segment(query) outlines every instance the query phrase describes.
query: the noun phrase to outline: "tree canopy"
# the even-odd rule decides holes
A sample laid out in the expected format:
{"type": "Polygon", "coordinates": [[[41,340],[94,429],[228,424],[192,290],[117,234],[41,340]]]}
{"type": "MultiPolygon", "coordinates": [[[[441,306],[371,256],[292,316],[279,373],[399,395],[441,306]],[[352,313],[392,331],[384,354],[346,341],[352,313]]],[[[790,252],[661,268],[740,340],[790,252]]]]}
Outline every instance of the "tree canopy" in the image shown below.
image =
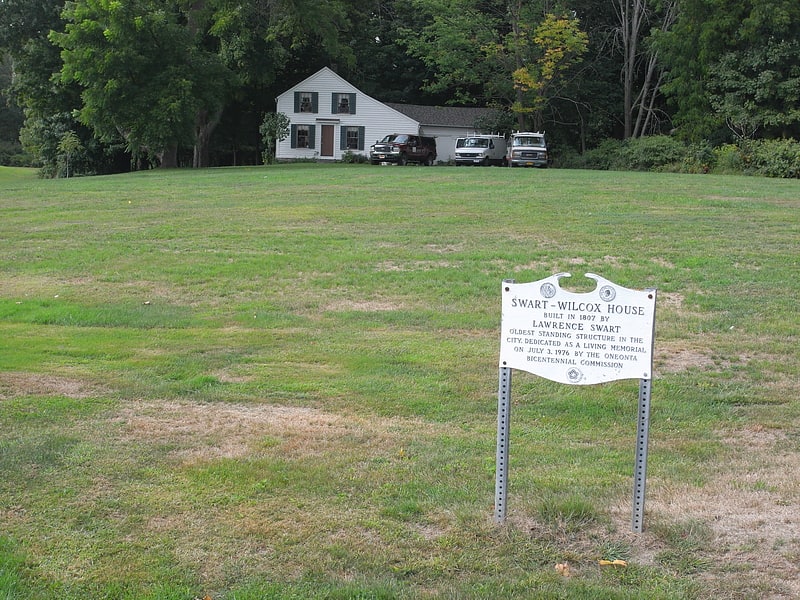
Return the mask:
{"type": "Polygon", "coordinates": [[[795,0],[566,0],[78,0],[0,0],[0,51],[11,61],[13,80],[7,94],[24,112],[25,123],[21,135],[26,145],[53,174],[58,170],[59,143],[69,131],[79,139],[82,165],[73,160],[72,169],[99,172],[153,164],[202,166],[262,160],[263,150],[259,127],[280,92],[326,65],[381,101],[497,107],[519,126],[545,129],[563,146],[582,151],[610,138],[622,139],[673,131],[685,139],[718,142],[740,138],[797,136],[800,132],[800,4],[795,0]]]}

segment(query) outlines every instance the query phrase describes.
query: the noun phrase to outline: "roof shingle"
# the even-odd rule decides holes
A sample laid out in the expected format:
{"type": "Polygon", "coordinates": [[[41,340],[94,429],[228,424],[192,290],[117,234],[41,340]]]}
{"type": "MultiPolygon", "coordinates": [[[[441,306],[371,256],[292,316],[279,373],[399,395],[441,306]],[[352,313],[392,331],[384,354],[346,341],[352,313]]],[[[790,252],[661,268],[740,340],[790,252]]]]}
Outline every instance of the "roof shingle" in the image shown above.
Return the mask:
{"type": "Polygon", "coordinates": [[[486,108],[456,107],[429,106],[408,104],[392,103],[387,102],[386,105],[411,118],[423,125],[432,126],[463,127],[473,128],[477,118],[492,113],[494,109],[486,108]]]}

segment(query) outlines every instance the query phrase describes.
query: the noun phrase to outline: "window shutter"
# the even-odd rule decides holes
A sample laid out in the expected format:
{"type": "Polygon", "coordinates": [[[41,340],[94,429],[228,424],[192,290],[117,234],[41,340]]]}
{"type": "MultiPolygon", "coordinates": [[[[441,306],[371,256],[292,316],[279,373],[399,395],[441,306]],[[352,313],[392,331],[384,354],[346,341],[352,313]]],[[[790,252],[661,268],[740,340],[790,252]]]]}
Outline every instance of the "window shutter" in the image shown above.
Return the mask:
{"type": "Polygon", "coordinates": [[[291,142],[291,148],[296,148],[297,146],[297,125],[291,125],[291,136],[290,134],[291,142]]]}
{"type": "Polygon", "coordinates": [[[347,148],[347,128],[343,126],[339,128],[340,134],[340,150],[346,150],[347,148]]]}
{"type": "Polygon", "coordinates": [[[365,142],[365,127],[361,126],[358,129],[358,149],[360,150],[364,150],[365,142]]]}
{"type": "Polygon", "coordinates": [[[349,108],[350,114],[356,114],[356,95],[355,93],[351,93],[350,95],[349,93],[349,108]]]}
{"type": "MultiPolygon", "coordinates": [[[[310,125],[308,126],[309,132],[309,148],[312,149],[316,147],[315,144],[315,132],[316,126],[314,125],[310,125]]],[[[316,96],[315,99],[316,101],[316,96]]]]}
{"type": "Polygon", "coordinates": [[[318,113],[319,103],[318,92],[313,92],[312,95],[312,113],[318,113]]]}
{"type": "Polygon", "coordinates": [[[331,114],[337,114],[338,110],[337,101],[337,94],[332,92],[331,97],[331,114]]]}
{"type": "Polygon", "coordinates": [[[300,110],[300,93],[298,92],[294,92],[294,112],[299,114],[300,110]]]}

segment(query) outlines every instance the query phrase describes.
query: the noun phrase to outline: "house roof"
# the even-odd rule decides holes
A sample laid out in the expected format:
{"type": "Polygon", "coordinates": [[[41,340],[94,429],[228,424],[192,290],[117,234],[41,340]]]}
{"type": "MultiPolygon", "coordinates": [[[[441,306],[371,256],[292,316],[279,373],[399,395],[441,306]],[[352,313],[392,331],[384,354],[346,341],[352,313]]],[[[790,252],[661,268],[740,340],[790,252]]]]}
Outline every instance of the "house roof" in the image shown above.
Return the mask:
{"type": "MultiPolygon", "coordinates": [[[[382,102],[381,104],[389,107],[423,126],[456,127],[461,128],[474,128],[476,119],[482,116],[493,114],[497,109],[483,108],[440,106],[428,106],[424,105],[382,102]]],[[[313,80],[324,74],[337,78],[345,85],[365,96],[366,94],[354,86],[330,68],[324,67],[318,71],[299,82],[278,96],[278,98],[299,88],[313,87],[313,80]]]]}
{"type": "Polygon", "coordinates": [[[462,127],[473,128],[476,118],[493,113],[493,109],[487,108],[453,107],[429,106],[386,102],[384,104],[413,119],[422,125],[433,126],[462,127]]]}

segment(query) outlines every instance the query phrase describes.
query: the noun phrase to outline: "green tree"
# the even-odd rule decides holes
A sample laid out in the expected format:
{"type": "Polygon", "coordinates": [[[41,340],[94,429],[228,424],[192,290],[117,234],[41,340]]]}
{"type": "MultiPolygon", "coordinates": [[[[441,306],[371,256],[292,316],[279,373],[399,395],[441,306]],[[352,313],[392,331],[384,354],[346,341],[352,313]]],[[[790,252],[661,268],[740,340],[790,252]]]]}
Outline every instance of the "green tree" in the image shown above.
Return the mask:
{"type": "Polygon", "coordinates": [[[753,138],[760,132],[770,137],[778,134],[786,137],[799,131],[800,119],[800,42],[796,40],[777,40],[771,37],[765,44],[742,50],[728,52],[709,68],[708,86],[710,103],[715,112],[722,118],[737,138],[753,138]]]}
{"type": "Polygon", "coordinates": [[[761,135],[772,136],[798,132],[800,125],[797,112],[799,59],[796,45],[800,35],[800,4],[795,0],[681,0],[678,19],[673,29],[657,37],[657,45],[668,71],[668,80],[664,88],[676,108],[675,121],[684,137],[694,140],[706,138],[724,139],[726,132],[732,130],[738,135],[750,135],[762,128],[761,135]]]}
{"type": "Polygon", "coordinates": [[[21,111],[8,96],[8,91],[12,77],[11,59],[0,50],[0,165],[6,165],[19,164],[22,160],[22,151],[19,141],[19,132],[23,122],[23,116],[21,111]]]}
{"type": "Polygon", "coordinates": [[[421,59],[433,71],[432,79],[426,83],[426,90],[449,93],[452,104],[499,104],[511,108],[518,117],[518,127],[524,127],[525,120],[530,120],[533,127],[540,128],[544,120],[543,112],[553,100],[565,93],[571,70],[586,50],[588,37],[579,27],[577,17],[552,15],[544,9],[555,3],[517,0],[415,0],[413,6],[428,17],[428,23],[419,30],[403,30],[403,40],[411,53],[421,59]]]}
{"type": "Polygon", "coordinates": [[[157,159],[162,166],[177,166],[177,152],[180,146],[196,146],[194,166],[203,166],[204,149],[215,117],[222,110],[228,85],[233,81],[231,75],[215,54],[202,47],[198,40],[197,14],[191,10],[184,12],[179,5],[149,0],[122,2],[118,0],[79,0],[65,9],[67,23],[64,33],[51,33],[52,40],[62,47],[62,82],[77,82],[82,87],[79,120],[90,127],[101,140],[110,141],[121,135],[132,154],[157,159]]]}
{"type": "Polygon", "coordinates": [[[348,39],[355,55],[355,65],[347,70],[348,78],[367,94],[386,102],[399,102],[423,104],[444,104],[449,98],[449,93],[430,88],[422,89],[426,82],[433,82],[435,78],[432,70],[419,57],[408,52],[402,41],[402,32],[422,31],[429,21],[427,14],[419,10],[408,0],[357,0],[349,2],[351,27],[348,39]]]}
{"type": "Polygon", "coordinates": [[[24,150],[32,155],[46,176],[55,176],[58,171],[58,142],[65,131],[74,130],[85,136],[90,133],[77,122],[71,114],[81,105],[78,86],[62,84],[54,75],[62,69],[59,51],[48,41],[48,32],[63,28],[63,21],[60,16],[64,0],[2,0],[0,14],[0,47],[6,51],[12,62],[13,78],[8,93],[10,98],[23,112],[24,122],[19,134],[24,150]]]}
{"type": "Polygon", "coordinates": [[[290,120],[284,113],[269,113],[265,115],[259,130],[261,134],[264,146],[263,159],[265,164],[273,164],[276,153],[276,144],[289,136],[290,132],[290,120]]]}
{"type": "Polygon", "coordinates": [[[496,100],[508,106],[515,98],[511,74],[517,66],[504,50],[504,35],[510,29],[508,7],[504,1],[456,0],[412,0],[412,6],[423,19],[423,23],[416,27],[406,26],[398,30],[399,39],[411,55],[420,59],[430,71],[430,78],[422,84],[425,91],[447,96],[451,104],[482,104],[496,100]]]}
{"type": "Polygon", "coordinates": [[[70,168],[72,158],[78,153],[83,150],[83,147],[80,139],[74,131],[68,131],[62,136],[58,146],[60,157],[63,163],[66,177],[70,178],[70,168]]]}

